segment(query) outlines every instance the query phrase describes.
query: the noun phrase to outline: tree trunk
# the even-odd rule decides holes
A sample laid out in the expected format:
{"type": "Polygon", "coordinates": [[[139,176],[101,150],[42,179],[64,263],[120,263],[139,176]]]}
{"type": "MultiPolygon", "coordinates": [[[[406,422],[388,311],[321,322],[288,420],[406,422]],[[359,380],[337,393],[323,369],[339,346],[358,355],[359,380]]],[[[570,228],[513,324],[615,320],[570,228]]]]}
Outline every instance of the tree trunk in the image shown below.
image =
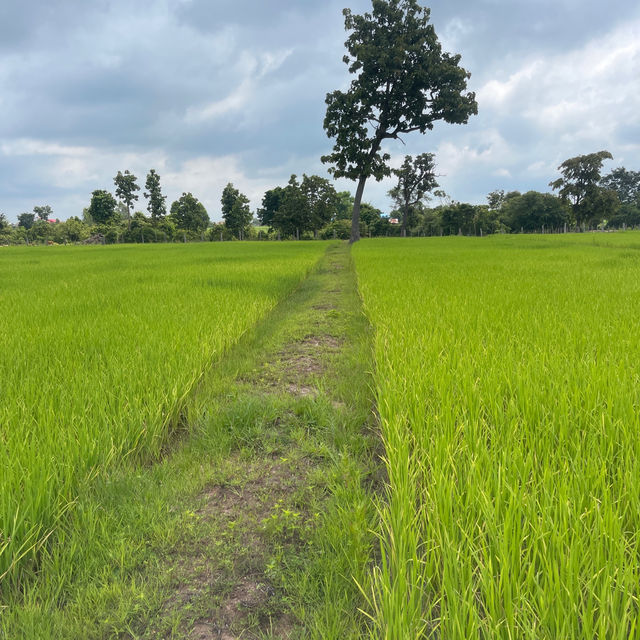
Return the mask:
{"type": "Polygon", "coordinates": [[[401,234],[402,237],[406,237],[407,235],[408,216],[409,212],[409,207],[408,203],[405,202],[403,209],[403,214],[401,234]]]}
{"type": "Polygon", "coordinates": [[[365,184],[367,177],[365,176],[360,176],[355,196],[352,217],[352,222],[350,244],[357,242],[360,238],[360,207],[365,184]]]}

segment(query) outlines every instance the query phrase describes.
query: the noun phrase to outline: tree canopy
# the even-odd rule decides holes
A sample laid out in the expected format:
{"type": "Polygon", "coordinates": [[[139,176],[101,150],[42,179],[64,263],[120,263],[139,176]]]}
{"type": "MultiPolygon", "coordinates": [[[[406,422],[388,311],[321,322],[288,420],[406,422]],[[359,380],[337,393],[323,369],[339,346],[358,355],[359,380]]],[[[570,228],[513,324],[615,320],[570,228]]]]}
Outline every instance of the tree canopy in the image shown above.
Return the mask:
{"type": "Polygon", "coordinates": [[[17,216],[18,220],[18,226],[22,227],[28,230],[32,228],[35,221],[35,213],[24,212],[17,216]]]}
{"type": "Polygon", "coordinates": [[[252,215],[249,206],[249,201],[248,197],[235,188],[232,183],[228,183],[224,188],[221,199],[222,212],[222,216],[228,229],[232,232],[235,237],[242,239],[251,223],[252,215]]]}
{"type": "Polygon", "coordinates": [[[50,205],[45,205],[43,206],[34,206],[33,210],[35,215],[41,220],[47,220],[53,217],[53,211],[50,205]]]}
{"type": "Polygon", "coordinates": [[[151,217],[152,223],[155,225],[166,216],[166,196],[162,195],[160,184],[160,177],[153,168],[151,169],[146,177],[144,197],[148,199],[147,209],[151,217]]]}
{"type": "Polygon", "coordinates": [[[521,194],[515,195],[505,200],[502,210],[502,217],[508,227],[516,231],[538,231],[543,229],[562,228],[568,221],[568,207],[561,199],[549,193],[542,193],[535,191],[531,191],[521,194]]]}
{"type": "Polygon", "coordinates": [[[601,179],[601,185],[605,188],[616,192],[621,203],[640,206],[640,171],[632,171],[628,170],[623,167],[620,167],[613,170],[601,179]]]}
{"type": "Polygon", "coordinates": [[[266,192],[263,198],[263,206],[257,213],[262,224],[267,224],[284,236],[298,237],[306,231],[312,232],[314,236],[334,218],[339,204],[339,197],[330,181],[325,178],[315,175],[308,176],[304,173],[301,182],[294,173],[285,188],[277,187],[266,192]]]}
{"type": "Polygon", "coordinates": [[[141,189],[137,183],[137,178],[129,170],[125,170],[124,175],[120,170],[114,179],[114,183],[116,187],[115,193],[116,197],[123,201],[127,209],[127,219],[130,228],[131,208],[134,202],[138,200],[138,196],[135,192],[141,189]]]}
{"type": "Polygon", "coordinates": [[[600,215],[604,210],[609,211],[615,206],[615,201],[606,193],[602,192],[606,190],[599,185],[601,178],[601,171],[604,160],[614,157],[609,151],[604,150],[599,152],[573,157],[564,161],[558,168],[563,176],[549,183],[554,190],[558,190],[560,197],[571,204],[575,221],[579,226],[600,215]]]}
{"type": "Polygon", "coordinates": [[[352,241],[359,240],[359,209],[366,181],[370,177],[380,180],[390,174],[389,154],[381,151],[382,142],[415,131],[422,133],[432,129],[434,121],[443,120],[449,123],[466,123],[470,115],[478,113],[474,93],[465,93],[470,74],[459,65],[460,56],[443,52],[433,27],[429,22],[430,11],[418,4],[417,0],[372,0],[372,12],[357,16],[348,9],[344,10],[345,28],[351,32],[345,44],[348,52],[343,59],[351,73],[356,75],[346,92],[338,90],[328,94],[326,98],[327,109],[324,124],[327,135],[335,140],[332,152],[322,157],[322,161],[331,164],[330,172],[336,177],[344,177],[358,181],[352,216],[352,241]]]}
{"type": "Polygon", "coordinates": [[[94,190],[92,194],[91,202],[88,211],[89,215],[95,224],[109,224],[114,220],[115,216],[116,201],[112,194],[105,190],[94,190]]]}
{"type": "Polygon", "coordinates": [[[284,189],[278,186],[265,192],[262,201],[262,207],[257,210],[257,217],[261,225],[272,227],[275,214],[276,214],[280,207],[284,196],[284,189]]]}
{"type": "Polygon", "coordinates": [[[192,231],[196,233],[204,231],[207,227],[209,223],[209,217],[204,206],[191,192],[183,193],[180,198],[172,203],[170,210],[170,216],[178,229],[185,231],[192,231]]]}

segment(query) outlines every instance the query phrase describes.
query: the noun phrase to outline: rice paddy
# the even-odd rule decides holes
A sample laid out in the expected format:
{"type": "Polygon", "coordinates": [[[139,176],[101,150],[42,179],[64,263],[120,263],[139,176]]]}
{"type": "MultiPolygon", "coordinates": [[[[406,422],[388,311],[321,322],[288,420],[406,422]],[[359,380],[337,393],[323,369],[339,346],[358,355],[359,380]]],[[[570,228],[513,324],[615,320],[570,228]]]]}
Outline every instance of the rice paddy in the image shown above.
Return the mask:
{"type": "MultiPolygon", "coordinates": [[[[355,519],[353,507],[344,507],[344,525],[331,530],[336,549],[350,537],[365,541],[372,525],[380,548],[367,559],[363,541],[350,580],[362,590],[361,636],[389,640],[487,638],[638,638],[640,583],[640,331],[640,236],[635,233],[364,240],[351,248],[362,304],[372,327],[375,368],[372,377],[386,475],[369,481],[379,494],[358,495],[364,513],[377,500],[379,520],[355,519]]],[[[204,373],[233,345],[306,277],[328,245],[311,242],[93,248],[68,247],[11,249],[0,253],[0,573],[11,590],[26,576],[35,583],[39,549],[53,540],[82,486],[130,461],[151,463],[171,448],[173,431],[190,428],[187,406],[204,373]]],[[[339,612],[314,630],[315,637],[340,637],[339,612]]],[[[345,310],[315,301],[313,312],[341,317],[345,310]]],[[[321,405],[323,389],[304,390],[306,403],[321,405]]],[[[321,443],[314,443],[309,455],[320,456],[321,443]]],[[[309,606],[292,600],[292,610],[309,606]]]]}
{"type": "Polygon", "coordinates": [[[626,638],[638,636],[638,598],[640,594],[640,464],[639,418],[640,396],[640,245],[636,234],[609,235],[461,238],[373,241],[357,244],[354,251],[363,303],[375,329],[376,389],[389,481],[386,503],[381,508],[382,563],[375,570],[368,604],[375,638],[626,638]]]}

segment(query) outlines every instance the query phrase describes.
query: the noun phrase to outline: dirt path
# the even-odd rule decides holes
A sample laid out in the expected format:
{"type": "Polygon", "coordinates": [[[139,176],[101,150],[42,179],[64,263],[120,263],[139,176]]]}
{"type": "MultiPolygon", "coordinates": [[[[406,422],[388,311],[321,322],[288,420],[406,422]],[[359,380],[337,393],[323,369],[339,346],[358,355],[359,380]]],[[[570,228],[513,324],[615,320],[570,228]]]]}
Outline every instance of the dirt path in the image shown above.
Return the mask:
{"type": "Polygon", "coordinates": [[[368,489],[377,482],[378,467],[368,373],[370,369],[369,329],[360,308],[346,245],[331,247],[317,269],[284,303],[215,370],[204,386],[197,404],[202,408],[198,426],[215,447],[216,434],[223,434],[230,443],[228,454],[216,459],[214,479],[193,501],[191,518],[172,550],[163,556],[165,574],[170,576],[165,598],[152,619],[138,625],[136,637],[210,639],[328,637],[357,637],[365,618],[356,612],[362,604],[353,578],[362,581],[373,542],[368,530],[374,509],[368,489]]]}

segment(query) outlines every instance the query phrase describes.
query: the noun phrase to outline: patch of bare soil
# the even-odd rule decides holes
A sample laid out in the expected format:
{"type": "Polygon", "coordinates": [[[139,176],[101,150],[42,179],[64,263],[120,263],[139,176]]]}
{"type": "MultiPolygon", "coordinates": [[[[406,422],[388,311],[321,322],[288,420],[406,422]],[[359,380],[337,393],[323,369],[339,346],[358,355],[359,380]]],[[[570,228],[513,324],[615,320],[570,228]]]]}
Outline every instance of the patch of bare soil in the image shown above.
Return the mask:
{"type": "Polygon", "coordinates": [[[307,335],[302,340],[291,343],[278,353],[278,357],[286,371],[288,375],[297,378],[303,377],[315,374],[320,374],[323,370],[321,353],[339,350],[342,341],[332,336],[328,335],[307,335]]]}
{"type": "Polygon", "coordinates": [[[322,375],[325,371],[323,355],[336,352],[342,347],[342,340],[333,336],[325,334],[308,334],[303,339],[292,342],[288,344],[275,354],[274,362],[278,362],[276,366],[269,367],[259,372],[259,385],[255,379],[245,381],[250,382],[256,386],[263,385],[269,390],[284,391],[293,396],[301,397],[317,395],[318,391],[314,384],[314,378],[322,375]]]}
{"type": "Polygon", "coordinates": [[[278,507],[300,487],[304,486],[310,466],[310,462],[271,458],[249,463],[237,457],[232,462],[230,475],[235,481],[208,487],[200,497],[201,506],[195,512],[198,534],[179,548],[171,559],[174,573],[174,587],[158,616],[161,620],[181,617],[189,638],[201,640],[228,638],[252,639],[267,631],[279,638],[287,638],[294,626],[278,598],[277,588],[273,585],[265,569],[273,546],[273,532],[265,524],[278,518],[278,507]]]}

